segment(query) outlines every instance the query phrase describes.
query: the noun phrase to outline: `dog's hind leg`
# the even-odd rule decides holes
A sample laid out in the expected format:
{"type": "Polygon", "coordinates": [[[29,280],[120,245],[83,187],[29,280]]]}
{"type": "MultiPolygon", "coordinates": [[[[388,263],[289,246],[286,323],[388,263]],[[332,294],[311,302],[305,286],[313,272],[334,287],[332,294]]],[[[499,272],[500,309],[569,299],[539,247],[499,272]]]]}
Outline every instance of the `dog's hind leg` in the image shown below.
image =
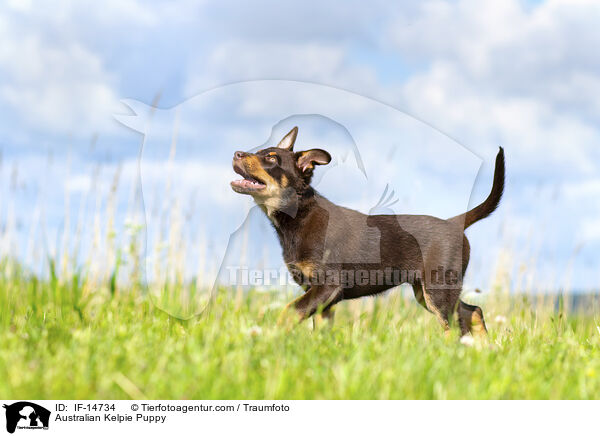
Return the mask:
{"type": "Polygon", "coordinates": [[[460,328],[463,336],[469,333],[483,337],[487,335],[487,331],[482,310],[480,307],[472,305],[459,301],[457,309],[460,328]]]}
{"type": "Polygon", "coordinates": [[[428,308],[436,317],[440,323],[446,335],[450,335],[450,322],[458,301],[461,290],[459,289],[432,289],[434,290],[424,289],[424,298],[428,308]]]}
{"type": "Polygon", "coordinates": [[[427,304],[424,297],[424,287],[421,281],[415,281],[412,285],[413,290],[415,298],[419,304],[429,311],[427,304]]]}
{"type": "Polygon", "coordinates": [[[424,289],[424,297],[428,310],[434,314],[447,335],[450,333],[450,316],[452,311],[448,309],[448,305],[446,301],[446,296],[444,290],[432,290],[424,289]]]}

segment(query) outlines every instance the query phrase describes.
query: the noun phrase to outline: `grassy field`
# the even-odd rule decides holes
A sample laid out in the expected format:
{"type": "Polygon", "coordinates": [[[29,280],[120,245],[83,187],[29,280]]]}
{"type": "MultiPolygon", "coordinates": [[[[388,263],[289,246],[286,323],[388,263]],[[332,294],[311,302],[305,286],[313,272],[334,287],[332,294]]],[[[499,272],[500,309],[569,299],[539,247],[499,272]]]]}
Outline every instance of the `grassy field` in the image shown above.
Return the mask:
{"type": "MultiPolygon", "coordinates": [[[[143,198],[138,173],[98,162],[93,167],[88,191],[70,192],[69,171],[54,171],[50,162],[45,172],[63,180],[64,198],[52,206],[65,208],[59,219],[49,220],[43,210],[51,210],[44,195],[22,208],[23,192],[44,192],[44,179],[25,177],[21,183],[9,182],[0,209],[0,395],[1,399],[485,399],[600,399],[600,307],[597,296],[577,305],[586,310],[574,311],[550,298],[540,302],[529,295],[558,287],[569,291],[569,280],[563,282],[536,277],[536,249],[519,246],[520,256],[513,256],[511,237],[493,262],[497,265],[482,301],[470,301],[484,308],[490,334],[487,342],[460,343],[457,329],[446,339],[434,317],[400,292],[339,304],[334,325],[314,326],[310,320],[290,330],[275,325],[283,306],[294,297],[283,292],[243,292],[228,288],[218,289],[205,313],[184,322],[158,309],[142,286],[145,259],[161,259],[149,273],[159,289],[168,284],[158,304],[184,315],[195,313],[207,300],[202,290],[217,275],[222,258],[210,254],[209,229],[202,227],[201,213],[191,214],[182,206],[191,202],[171,187],[169,174],[153,194],[143,198]],[[179,306],[180,284],[192,277],[196,280],[186,288],[188,305],[179,306]],[[161,223],[160,231],[146,234],[142,225],[149,222],[161,223]],[[150,208],[145,199],[157,197],[159,206],[150,208]],[[532,260],[522,264],[516,257],[532,260]]],[[[573,266],[557,265],[555,269],[569,279],[573,266]]],[[[19,161],[2,164],[18,175],[19,161]]],[[[245,265],[246,254],[242,244],[237,265],[245,265]]]]}
{"type": "Polygon", "coordinates": [[[28,274],[14,272],[0,275],[0,391],[1,398],[62,399],[493,399],[600,399],[600,328],[593,316],[563,314],[550,304],[534,307],[526,299],[492,294],[484,307],[490,332],[489,341],[468,346],[459,342],[458,333],[446,340],[434,318],[400,293],[338,305],[335,324],[314,327],[309,321],[289,331],[275,325],[286,295],[252,292],[237,298],[231,290],[220,289],[207,312],[193,320],[180,321],[155,308],[149,298],[139,289],[123,291],[109,285],[90,289],[79,275],[64,283],[55,278],[41,282],[28,274]]]}

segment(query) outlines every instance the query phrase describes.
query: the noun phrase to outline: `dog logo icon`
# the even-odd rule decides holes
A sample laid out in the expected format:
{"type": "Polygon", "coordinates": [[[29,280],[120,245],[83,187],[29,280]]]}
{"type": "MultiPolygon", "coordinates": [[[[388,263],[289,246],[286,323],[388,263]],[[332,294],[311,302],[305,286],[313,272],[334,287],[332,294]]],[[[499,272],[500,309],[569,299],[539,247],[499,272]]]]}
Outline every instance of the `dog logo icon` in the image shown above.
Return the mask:
{"type": "Polygon", "coordinates": [[[51,412],[43,407],[31,402],[21,401],[23,402],[17,402],[10,405],[2,405],[6,410],[6,428],[9,433],[14,433],[16,429],[42,429],[47,430],[49,426],[49,421],[51,412]]]}

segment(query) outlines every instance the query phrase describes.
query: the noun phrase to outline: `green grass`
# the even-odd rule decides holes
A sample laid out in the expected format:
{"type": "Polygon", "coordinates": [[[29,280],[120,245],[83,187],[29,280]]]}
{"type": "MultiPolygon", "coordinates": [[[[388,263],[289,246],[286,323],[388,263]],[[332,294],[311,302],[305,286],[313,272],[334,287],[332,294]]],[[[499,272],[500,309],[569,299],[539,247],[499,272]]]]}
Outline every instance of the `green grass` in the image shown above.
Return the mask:
{"type": "Polygon", "coordinates": [[[180,321],[155,308],[140,292],[125,292],[109,286],[93,289],[77,277],[63,284],[56,278],[42,282],[21,273],[0,278],[0,398],[65,399],[482,399],[600,399],[600,332],[597,319],[589,316],[564,316],[546,308],[533,311],[527,303],[490,298],[486,307],[490,341],[469,347],[459,343],[458,334],[446,340],[434,318],[414,303],[396,294],[387,297],[340,304],[333,327],[313,328],[310,321],[288,331],[276,326],[282,295],[253,292],[238,300],[226,288],[219,291],[206,314],[188,321],[180,321]],[[500,312],[508,319],[503,324],[493,320],[500,312]]]}

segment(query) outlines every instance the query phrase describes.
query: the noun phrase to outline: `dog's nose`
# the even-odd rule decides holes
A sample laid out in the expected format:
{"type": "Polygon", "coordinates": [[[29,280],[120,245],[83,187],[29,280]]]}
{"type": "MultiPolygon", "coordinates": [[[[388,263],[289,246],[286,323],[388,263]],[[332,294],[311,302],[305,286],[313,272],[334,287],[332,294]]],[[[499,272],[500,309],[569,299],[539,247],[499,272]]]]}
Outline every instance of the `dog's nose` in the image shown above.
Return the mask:
{"type": "Polygon", "coordinates": [[[247,156],[247,153],[240,151],[236,151],[234,154],[234,158],[235,160],[239,160],[247,156]]]}

